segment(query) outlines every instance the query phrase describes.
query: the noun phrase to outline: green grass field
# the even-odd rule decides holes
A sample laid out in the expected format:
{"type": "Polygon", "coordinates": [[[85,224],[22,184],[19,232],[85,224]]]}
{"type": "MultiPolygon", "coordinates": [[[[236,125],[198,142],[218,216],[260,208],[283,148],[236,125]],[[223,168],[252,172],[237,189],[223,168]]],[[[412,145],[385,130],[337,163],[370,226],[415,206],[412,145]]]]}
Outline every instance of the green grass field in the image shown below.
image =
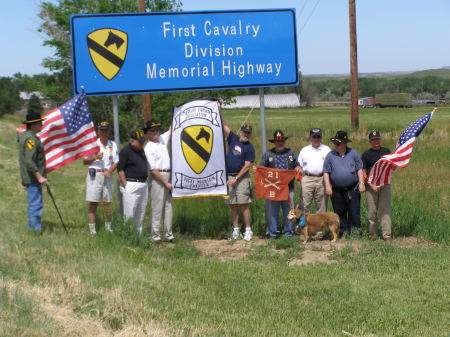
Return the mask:
{"type": "MultiPolygon", "coordinates": [[[[449,157],[450,107],[437,112],[416,144],[411,163],[406,169],[395,171],[393,182],[393,226],[395,241],[391,244],[361,238],[341,244],[341,250],[326,243],[313,245],[306,249],[295,238],[278,242],[246,245],[250,253],[238,259],[221,259],[204,254],[193,239],[213,239],[226,236],[230,222],[228,211],[220,199],[176,200],[175,205],[175,227],[178,233],[176,244],[153,245],[147,236],[139,237],[115,214],[113,235],[100,230],[96,237],[89,236],[86,221],[87,206],[84,200],[84,179],[86,171],[79,161],[49,175],[53,192],[70,231],[69,236],[65,235],[48,197],[44,195],[44,234],[36,235],[26,230],[26,194],[19,182],[14,126],[21,122],[19,118],[7,117],[0,119],[0,213],[0,336],[318,336],[377,336],[448,336],[450,332],[450,290],[449,281],[450,200],[449,157]],[[325,249],[331,249],[330,263],[292,264],[312,252],[320,253],[325,249]],[[404,237],[413,235],[425,240],[422,244],[403,245],[404,237]]],[[[325,141],[339,129],[349,130],[353,147],[361,153],[368,147],[366,136],[368,129],[380,128],[386,145],[392,149],[397,138],[408,124],[431,109],[426,107],[409,109],[369,109],[361,111],[359,131],[352,131],[349,126],[350,115],[347,110],[323,109],[267,110],[267,136],[280,127],[290,138],[287,144],[297,152],[308,143],[308,129],[319,125],[325,132],[325,141]]],[[[263,203],[257,199],[252,206],[255,233],[264,234],[263,203]]],[[[248,111],[224,111],[223,118],[235,131],[248,115],[248,111]]],[[[248,117],[255,129],[253,141],[260,159],[259,114],[255,111],[248,117]]],[[[241,243],[224,241],[223,246],[231,248],[240,247],[241,243]]],[[[365,205],[363,201],[363,223],[366,228],[365,205]]]]}

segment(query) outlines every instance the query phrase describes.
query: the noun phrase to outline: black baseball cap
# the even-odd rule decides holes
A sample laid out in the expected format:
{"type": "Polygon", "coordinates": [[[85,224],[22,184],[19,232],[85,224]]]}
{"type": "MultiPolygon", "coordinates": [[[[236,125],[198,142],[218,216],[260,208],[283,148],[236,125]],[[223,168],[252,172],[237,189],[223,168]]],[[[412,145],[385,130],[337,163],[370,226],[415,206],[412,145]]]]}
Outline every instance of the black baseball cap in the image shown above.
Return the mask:
{"type": "Polygon", "coordinates": [[[136,140],[137,140],[142,143],[144,143],[147,139],[147,137],[145,135],[144,129],[142,129],[140,130],[131,132],[130,138],[136,140]]]}
{"type": "Polygon", "coordinates": [[[310,130],[310,136],[318,136],[322,137],[322,130],[319,128],[314,128],[310,130]]]}
{"type": "Polygon", "coordinates": [[[368,136],[369,140],[376,139],[380,139],[381,137],[380,132],[377,130],[372,130],[370,131],[368,136]]]}
{"type": "Polygon", "coordinates": [[[146,127],[144,128],[144,132],[151,131],[160,130],[161,123],[158,122],[154,120],[150,120],[146,122],[146,127]]]}

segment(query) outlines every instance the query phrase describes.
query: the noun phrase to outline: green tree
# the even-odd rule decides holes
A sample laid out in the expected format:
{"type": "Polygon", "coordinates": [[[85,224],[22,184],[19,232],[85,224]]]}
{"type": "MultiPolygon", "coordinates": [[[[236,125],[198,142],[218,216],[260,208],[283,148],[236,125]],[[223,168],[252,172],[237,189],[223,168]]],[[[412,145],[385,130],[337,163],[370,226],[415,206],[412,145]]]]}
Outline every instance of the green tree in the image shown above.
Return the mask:
{"type": "Polygon", "coordinates": [[[40,113],[40,115],[43,111],[43,108],[40,101],[39,97],[35,94],[33,94],[30,98],[28,104],[28,105],[27,113],[40,113]]]}
{"type": "Polygon", "coordinates": [[[13,113],[17,111],[21,107],[23,103],[20,97],[19,91],[11,78],[7,77],[2,77],[0,80],[0,116],[1,116],[7,113],[13,113]]]}
{"type": "MultiPolygon", "coordinates": [[[[47,36],[44,45],[53,47],[55,51],[54,56],[43,59],[43,65],[53,72],[52,76],[46,79],[43,91],[44,95],[53,101],[56,105],[60,105],[72,96],[72,73],[70,35],[70,23],[69,16],[74,14],[117,13],[137,12],[137,0],[60,0],[56,3],[45,1],[41,2],[39,17],[42,21],[39,31],[47,36]]],[[[219,90],[215,91],[186,92],[174,93],[163,93],[153,94],[153,117],[161,121],[164,128],[169,125],[172,113],[172,107],[178,105],[195,98],[208,97],[219,99],[226,102],[239,92],[235,90],[219,90]]],[[[129,131],[143,126],[142,117],[142,95],[120,95],[119,100],[119,109],[120,113],[119,120],[121,127],[121,139],[128,139],[129,131]]],[[[94,121],[107,120],[111,121],[112,110],[111,97],[89,97],[89,108],[94,121]]],[[[176,11],[181,9],[181,0],[145,0],[145,7],[147,12],[176,11]]]]}

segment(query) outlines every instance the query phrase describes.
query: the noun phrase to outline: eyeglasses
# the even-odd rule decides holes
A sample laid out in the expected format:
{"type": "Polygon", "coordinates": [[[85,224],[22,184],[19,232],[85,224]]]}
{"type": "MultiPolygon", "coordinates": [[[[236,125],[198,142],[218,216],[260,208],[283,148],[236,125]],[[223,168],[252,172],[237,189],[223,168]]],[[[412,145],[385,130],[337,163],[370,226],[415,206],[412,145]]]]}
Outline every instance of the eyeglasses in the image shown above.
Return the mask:
{"type": "Polygon", "coordinates": [[[333,142],[334,145],[337,146],[339,145],[343,145],[343,143],[333,142]]]}

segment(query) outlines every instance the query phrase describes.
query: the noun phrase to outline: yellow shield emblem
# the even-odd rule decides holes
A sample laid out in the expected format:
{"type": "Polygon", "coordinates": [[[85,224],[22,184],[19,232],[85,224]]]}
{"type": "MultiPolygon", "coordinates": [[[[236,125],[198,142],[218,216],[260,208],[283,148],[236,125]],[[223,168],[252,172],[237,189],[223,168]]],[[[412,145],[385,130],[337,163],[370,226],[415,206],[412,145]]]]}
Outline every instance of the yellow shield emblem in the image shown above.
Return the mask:
{"type": "Polygon", "coordinates": [[[87,35],[87,44],[92,61],[97,69],[106,79],[111,80],[118,74],[125,60],[127,52],[128,42],[128,34],[116,29],[105,28],[103,29],[96,30],[87,35]]]}
{"type": "Polygon", "coordinates": [[[200,174],[205,168],[210,159],[213,143],[213,132],[210,127],[202,125],[195,125],[184,128],[181,134],[181,145],[183,154],[186,161],[190,167],[195,173],[200,174]]]}

